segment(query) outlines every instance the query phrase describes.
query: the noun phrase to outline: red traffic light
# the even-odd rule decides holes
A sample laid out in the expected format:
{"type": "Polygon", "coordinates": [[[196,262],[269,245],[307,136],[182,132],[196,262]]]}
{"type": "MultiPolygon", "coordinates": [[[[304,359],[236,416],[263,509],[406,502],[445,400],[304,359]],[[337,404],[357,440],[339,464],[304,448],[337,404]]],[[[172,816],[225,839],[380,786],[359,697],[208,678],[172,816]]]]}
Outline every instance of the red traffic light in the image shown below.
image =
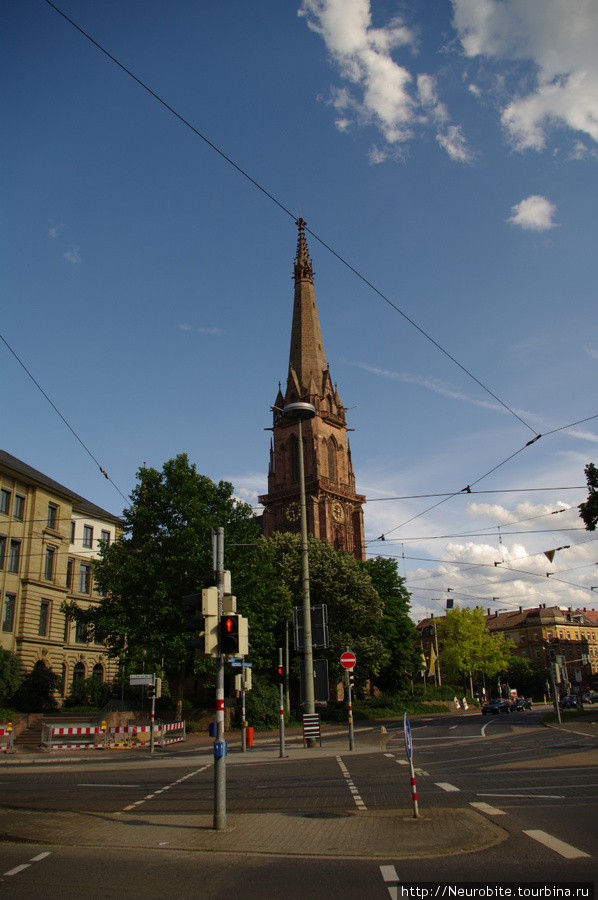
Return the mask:
{"type": "Polygon", "coordinates": [[[221,617],[220,624],[220,652],[225,655],[235,655],[239,653],[239,616],[235,615],[227,615],[221,617]]]}

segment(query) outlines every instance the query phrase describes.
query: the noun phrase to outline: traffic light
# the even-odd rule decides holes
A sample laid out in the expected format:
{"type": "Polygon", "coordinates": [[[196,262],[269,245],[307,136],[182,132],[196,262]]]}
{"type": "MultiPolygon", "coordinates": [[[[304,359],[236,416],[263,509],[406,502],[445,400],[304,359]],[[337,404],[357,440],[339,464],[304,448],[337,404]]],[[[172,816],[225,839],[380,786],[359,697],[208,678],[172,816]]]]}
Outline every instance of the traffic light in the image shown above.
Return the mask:
{"type": "Polygon", "coordinates": [[[236,615],[223,615],[220,620],[220,652],[224,655],[240,655],[239,632],[239,621],[240,617],[236,615]]]}
{"type": "Polygon", "coordinates": [[[276,676],[278,684],[284,684],[285,678],[285,671],[283,665],[278,665],[276,668],[276,676]]]}
{"type": "Polygon", "coordinates": [[[156,687],[153,685],[148,685],[147,690],[147,695],[149,699],[154,699],[156,696],[156,687]]]}
{"type": "Polygon", "coordinates": [[[195,632],[195,636],[185,642],[186,649],[194,649],[204,656],[211,657],[218,655],[218,589],[214,587],[209,587],[197,593],[183,596],[182,601],[187,612],[194,617],[184,626],[184,630],[195,632]]]}

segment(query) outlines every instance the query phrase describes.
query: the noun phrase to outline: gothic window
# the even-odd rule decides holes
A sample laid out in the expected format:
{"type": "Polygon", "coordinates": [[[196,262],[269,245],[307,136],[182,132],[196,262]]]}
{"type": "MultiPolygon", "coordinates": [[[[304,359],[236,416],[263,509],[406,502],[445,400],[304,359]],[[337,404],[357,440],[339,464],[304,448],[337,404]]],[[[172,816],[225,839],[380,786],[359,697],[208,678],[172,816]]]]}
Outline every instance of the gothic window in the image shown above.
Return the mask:
{"type": "Polygon", "coordinates": [[[295,483],[299,481],[299,446],[297,437],[293,435],[290,440],[290,468],[291,482],[295,483]]]}
{"type": "Polygon", "coordinates": [[[328,443],[328,477],[331,482],[336,482],[337,478],[336,457],[336,445],[333,439],[328,443]]]}

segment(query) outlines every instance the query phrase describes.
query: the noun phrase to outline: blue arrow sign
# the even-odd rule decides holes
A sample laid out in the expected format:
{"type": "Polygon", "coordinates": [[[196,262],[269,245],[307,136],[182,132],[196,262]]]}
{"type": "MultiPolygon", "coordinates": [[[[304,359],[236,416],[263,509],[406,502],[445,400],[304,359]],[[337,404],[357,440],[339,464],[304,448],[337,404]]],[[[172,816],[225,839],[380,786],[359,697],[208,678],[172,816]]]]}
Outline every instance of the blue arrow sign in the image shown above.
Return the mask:
{"type": "Polygon", "coordinates": [[[411,760],[412,756],[413,747],[411,733],[408,718],[406,712],[404,715],[404,727],[405,745],[408,759],[411,760]]]}

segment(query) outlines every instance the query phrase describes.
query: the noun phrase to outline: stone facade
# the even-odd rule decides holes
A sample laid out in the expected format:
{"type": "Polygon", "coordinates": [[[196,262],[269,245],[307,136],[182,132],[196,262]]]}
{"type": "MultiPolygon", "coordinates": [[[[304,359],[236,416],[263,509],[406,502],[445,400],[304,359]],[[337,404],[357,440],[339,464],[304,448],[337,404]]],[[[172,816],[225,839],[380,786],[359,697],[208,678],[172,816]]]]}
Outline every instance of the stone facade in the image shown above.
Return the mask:
{"type": "Polygon", "coordinates": [[[308,533],[331,543],[335,548],[351,552],[357,559],[365,559],[363,507],[366,497],[355,492],[355,479],[347,433],[345,410],[326,362],[313,283],[313,270],[305,238],[305,223],[301,218],[298,222],[299,234],[294,270],[295,286],[288,377],[284,395],[280,386],[273,407],[273,420],[267,493],[259,498],[265,509],[263,517],[263,533],[268,538],[276,531],[300,533],[299,502],[299,424],[284,417],[282,413],[284,407],[297,402],[311,403],[316,409],[315,417],[302,421],[301,427],[303,439],[307,526],[308,533]]]}
{"type": "Polygon", "coordinates": [[[75,600],[83,607],[99,600],[91,573],[90,559],[97,554],[99,540],[114,541],[121,528],[120,520],[7,453],[0,450],[0,647],[19,654],[23,674],[31,671],[35,666],[44,665],[61,677],[61,698],[67,697],[74,679],[98,675],[109,681],[116,675],[117,661],[109,660],[103,644],[87,643],[83,634],[61,611],[62,602],[75,600]]]}

